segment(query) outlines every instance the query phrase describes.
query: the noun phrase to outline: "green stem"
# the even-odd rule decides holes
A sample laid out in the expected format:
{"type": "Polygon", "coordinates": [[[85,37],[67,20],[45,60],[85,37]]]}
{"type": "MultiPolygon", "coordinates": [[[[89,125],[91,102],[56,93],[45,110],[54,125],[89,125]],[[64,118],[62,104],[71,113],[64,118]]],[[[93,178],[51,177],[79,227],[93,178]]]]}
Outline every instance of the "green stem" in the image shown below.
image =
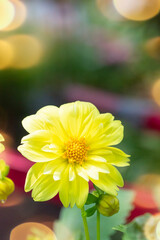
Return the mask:
{"type": "Polygon", "coordinates": [[[84,207],[82,207],[81,212],[82,217],[83,221],[84,228],[86,240],[90,240],[89,232],[88,227],[87,220],[85,215],[85,211],[84,207]]]}
{"type": "Polygon", "coordinates": [[[97,240],[100,240],[100,214],[98,210],[97,211],[97,240]]]}

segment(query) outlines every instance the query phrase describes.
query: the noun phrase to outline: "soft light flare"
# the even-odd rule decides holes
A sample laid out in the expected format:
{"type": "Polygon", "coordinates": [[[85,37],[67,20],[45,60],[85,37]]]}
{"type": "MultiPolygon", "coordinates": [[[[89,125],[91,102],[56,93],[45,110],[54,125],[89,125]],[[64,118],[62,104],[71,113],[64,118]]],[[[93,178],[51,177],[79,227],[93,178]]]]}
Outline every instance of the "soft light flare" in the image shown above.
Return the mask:
{"type": "Polygon", "coordinates": [[[10,1],[6,0],[0,0],[0,30],[3,30],[5,28],[12,22],[15,15],[15,10],[14,6],[10,1]]]}
{"type": "Polygon", "coordinates": [[[152,88],[152,96],[155,102],[160,106],[160,79],[158,79],[154,84],[152,88]]]}
{"type": "Polygon", "coordinates": [[[121,21],[126,19],[122,17],[123,16],[119,14],[116,10],[113,4],[113,0],[96,0],[96,2],[97,6],[100,11],[104,16],[105,17],[110,20],[113,21],[121,21]]]}
{"type": "Polygon", "coordinates": [[[13,5],[14,5],[15,11],[15,15],[12,22],[3,30],[11,31],[9,30],[13,30],[19,27],[23,24],[25,20],[27,15],[27,11],[26,7],[22,1],[16,0],[10,0],[13,5]]]}
{"type": "Polygon", "coordinates": [[[0,70],[6,69],[11,63],[11,62],[13,58],[13,50],[10,44],[4,40],[0,40],[0,70]]]}
{"type": "Polygon", "coordinates": [[[147,20],[154,17],[155,16],[159,13],[160,7],[160,1],[158,0],[119,0],[113,0],[115,7],[120,14],[126,18],[131,20],[140,21],[147,20]]]}
{"type": "Polygon", "coordinates": [[[30,236],[36,237],[41,240],[46,240],[50,239],[52,240],[56,240],[55,234],[53,233],[51,229],[44,225],[39,223],[31,222],[27,222],[29,223],[24,223],[17,226],[13,229],[10,235],[10,240],[17,240],[19,239],[28,240],[30,236]]]}
{"type": "Polygon", "coordinates": [[[157,37],[153,38],[147,41],[147,43],[145,45],[145,49],[149,56],[156,59],[160,59],[160,37],[157,37]]]}
{"type": "Polygon", "coordinates": [[[13,60],[11,64],[11,67],[19,69],[24,69],[29,68],[35,66],[41,61],[43,50],[42,46],[39,40],[36,38],[30,35],[17,35],[10,37],[8,40],[10,44],[11,44],[13,48],[14,54],[13,60]]]}

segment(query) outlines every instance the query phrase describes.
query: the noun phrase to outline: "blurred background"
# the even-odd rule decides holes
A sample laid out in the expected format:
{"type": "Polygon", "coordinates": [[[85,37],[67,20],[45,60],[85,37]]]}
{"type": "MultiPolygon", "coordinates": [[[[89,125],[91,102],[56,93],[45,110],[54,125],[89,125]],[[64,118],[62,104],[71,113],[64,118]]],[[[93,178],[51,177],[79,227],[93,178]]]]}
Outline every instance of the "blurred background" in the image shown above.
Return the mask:
{"type": "MultiPolygon", "coordinates": [[[[127,186],[133,185],[139,181],[144,183],[148,179],[153,179],[153,183],[160,184],[160,64],[160,14],[147,21],[131,21],[124,18],[116,11],[111,0],[95,0],[91,1],[67,0],[34,0],[30,1],[10,0],[1,0],[0,5],[0,131],[4,136],[7,149],[6,158],[11,167],[10,177],[15,181],[17,189],[23,189],[25,174],[30,165],[29,161],[23,159],[23,165],[21,158],[16,149],[21,139],[26,133],[21,124],[23,118],[34,113],[40,108],[48,104],[59,106],[64,103],[78,100],[89,101],[93,103],[103,112],[110,112],[115,115],[115,119],[120,119],[125,127],[124,141],[118,146],[131,156],[131,166],[121,170],[127,186]]],[[[0,225],[2,236],[6,240],[6,235],[13,226],[28,218],[34,219],[42,213],[48,211],[49,217],[50,210],[45,210],[52,208],[54,204],[50,203],[49,207],[44,204],[34,204],[28,195],[27,206],[33,214],[28,214],[26,218],[19,215],[14,222],[8,224],[4,231],[4,218],[0,225]]],[[[0,214],[6,217],[6,207],[0,207],[0,214]]],[[[55,211],[55,217],[58,217],[59,206],[55,211]]]]}

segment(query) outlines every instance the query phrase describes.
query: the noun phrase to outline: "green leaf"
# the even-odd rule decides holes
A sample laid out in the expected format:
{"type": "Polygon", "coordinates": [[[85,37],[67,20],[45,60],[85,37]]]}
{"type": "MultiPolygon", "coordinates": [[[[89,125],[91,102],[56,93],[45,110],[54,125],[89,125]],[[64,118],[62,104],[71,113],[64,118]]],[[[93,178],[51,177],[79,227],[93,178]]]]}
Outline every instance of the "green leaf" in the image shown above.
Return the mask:
{"type": "Polygon", "coordinates": [[[126,231],[125,231],[122,239],[125,240],[147,240],[145,236],[144,235],[144,230],[143,232],[144,226],[144,225],[148,219],[151,215],[152,214],[145,214],[145,215],[135,218],[132,222],[127,225],[126,226],[126,231]]]}
{"type": "Polygon", "coordinates": [[[94,184],[93,185],[99,195],[104,194],[104,191],[103,191],[94,184]]]}
{"type": "Polygon", "coordinates": [[[96,203],[98,199],[97,197],[90,193],[89,192],[87,200],[85,204],[86,205],[93,204],[91,203],[96,203]]]}
{"type": "Polygon", "coordinates": [[[126,233],[127,226],[125,225],[119,225],[114,227],[111,229],[119,231],[124,233],[125,231],[126,233]]]}
{"type": "MultiPolygon", "coordinates": [[[[85,240],[83,226],[83,224],[81,216],[81,210],[76,207],[72,208],[63,208],[60,214],[60,218],[59,220],[55,222],[54,229],[55,232],[58,240],[68,240],[72,239],[68,237],[67,236],[64,232],[63,234],[63,229],[68,229],[65,231],[69,231],[69,233],[71,233],[75,240],[79,240],[79,234],[81,231],[82,235],[80,239],[85,240]]],[[[121,190],[120,192],[119,190],[118,198],[120,202],[120,211],[116,214],[114,216],[110,217],[109,218],[101,215],[101,240],[109,240],[111,235],[114,233],[114,230],[112,229],[115,225],[124,224],[126,219],[128,216],[132,208],[132,203],[134,196],[134,192],[130,190],[121,190]]],[[[87,220],[89,228],[90,235],[90,239],[95,240],[96,232],[96,215],[92,215],[91,217],[87,218],[87,220]]],[[[87,209],[91,208],[88,206],[86,206],[86,210],[87,209]]]]}
{"type": "Polygon", "coordinates": [[[86,210],[87,217],[91,217],[95,212],[97,209],[97,207],[95,206],[92,207],[86,210]]]}

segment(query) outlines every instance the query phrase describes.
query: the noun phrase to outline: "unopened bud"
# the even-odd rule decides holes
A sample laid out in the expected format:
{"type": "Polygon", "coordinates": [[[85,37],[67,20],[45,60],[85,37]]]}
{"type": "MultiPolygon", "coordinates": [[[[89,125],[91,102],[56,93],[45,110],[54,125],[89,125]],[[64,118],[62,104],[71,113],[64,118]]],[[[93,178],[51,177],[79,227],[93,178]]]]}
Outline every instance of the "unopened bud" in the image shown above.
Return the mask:
{"type": "Polygon", "coordinates": [[[8,175],[9,170],[9,166],[7,165],[6,164],[4,160],[0,160],[0,179],[2,179],[8,175]]]}
{"type": "Polygon", "coordinates": [[[115,196],[107,195],[109,194],[105,194],[100,196],[100,199],[97,206],[98,211],[103,215],[108,217],[113,215],[117,213],[118,213],[119,209],[119,201],[115,196]]]}
{"type": "Polygon", "coordinates": [[[4,179],[0,180],[0,201],[3,203],[7,200],[8,196],[13,192],[15,187],[14,188],[14,184],[12,180],[6,177],[4,179]]]}

